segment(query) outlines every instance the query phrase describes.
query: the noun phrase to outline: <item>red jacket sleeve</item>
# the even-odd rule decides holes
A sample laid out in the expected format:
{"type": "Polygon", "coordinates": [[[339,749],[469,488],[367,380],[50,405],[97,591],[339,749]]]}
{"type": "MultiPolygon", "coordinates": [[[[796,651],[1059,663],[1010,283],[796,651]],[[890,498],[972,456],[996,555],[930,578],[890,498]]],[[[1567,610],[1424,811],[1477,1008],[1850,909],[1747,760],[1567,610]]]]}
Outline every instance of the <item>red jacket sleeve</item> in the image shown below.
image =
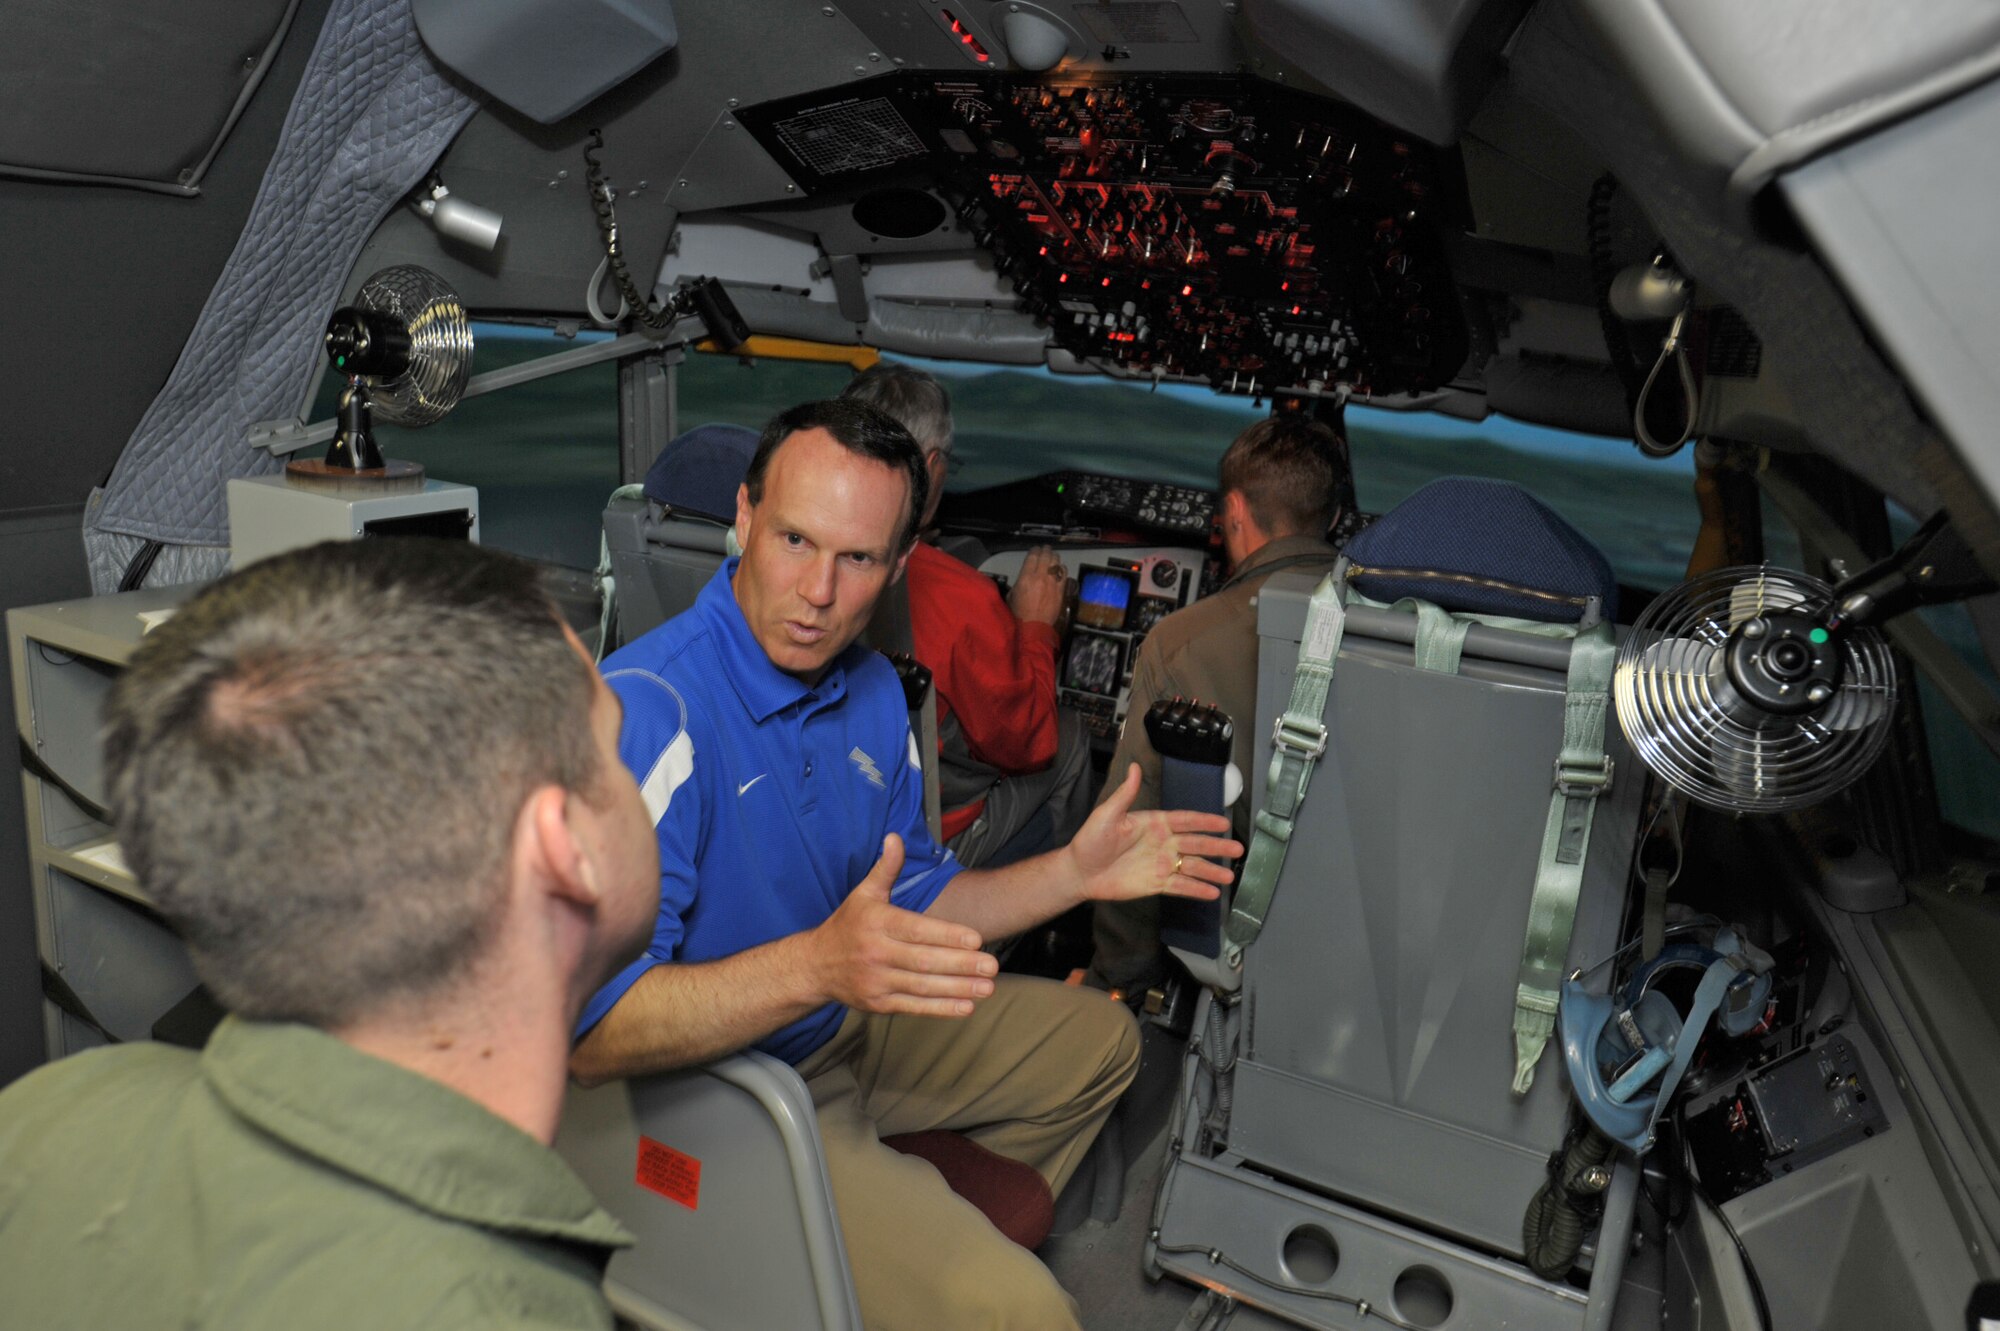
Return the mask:
{"type": "Polygon", "coordinates": [[[1018,621],[990,578],[943,554],[922,545],[912,555],[907,572],[916,655],[932,671],[941,706],[957,719],[974,757],[1011,775],[1044,769],[1054,761],[1057,748],[1056,697],[1056,632],[1051,626],[1018,621]]]}

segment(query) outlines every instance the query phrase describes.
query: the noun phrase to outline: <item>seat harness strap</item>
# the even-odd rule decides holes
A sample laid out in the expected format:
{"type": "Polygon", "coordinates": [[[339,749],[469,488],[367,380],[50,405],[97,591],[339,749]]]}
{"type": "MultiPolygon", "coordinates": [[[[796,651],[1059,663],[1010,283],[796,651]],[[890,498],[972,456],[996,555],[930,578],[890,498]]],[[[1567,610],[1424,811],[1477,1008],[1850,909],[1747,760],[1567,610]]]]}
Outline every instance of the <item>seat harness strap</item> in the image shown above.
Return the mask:
{"type": "Polygon", "coordinates": [[[1414,664],[1418,669],[1447,674],[1457,674],[1467,633],[1473,622],[1469,617],[1456,616],[1433,603],[1415,598],[1404,598],[1390,608],[1397,610],[1410,610],[1416,615],[1417,623],[1413,646],[1414,664]]]}
{"type": "Polygon", "coordinates": [[[1250,848],[1225,929],[1225,959],[1232,968],[1261,931],[1288,849],[1295,819],[1315,767],[1327,748],[1327,729],[1322,718],[1346,620],[1343,593],[1346,565],[1345,559],[1317,585],[1309,604],[1288,708],[1275,723],[1264,808],[1254,816],[1250,848]]]}
{"type": "Polygon", "coordinates": [[[1612,786],[1612,764],[1604,751],[1604,733],[1616,648],[1610,623],[1601,622],[1578,632],[1573,640],[1567,675],[1562,748],[1555,764],[1554,781],[1517,979],[1514,1029],[1516,1061],[1512,1092],[1522,1096],[1532,1087],[1535,1066],[1553,1031],[1564,967],[1571,939],[1596,802],[1612,786]]]}

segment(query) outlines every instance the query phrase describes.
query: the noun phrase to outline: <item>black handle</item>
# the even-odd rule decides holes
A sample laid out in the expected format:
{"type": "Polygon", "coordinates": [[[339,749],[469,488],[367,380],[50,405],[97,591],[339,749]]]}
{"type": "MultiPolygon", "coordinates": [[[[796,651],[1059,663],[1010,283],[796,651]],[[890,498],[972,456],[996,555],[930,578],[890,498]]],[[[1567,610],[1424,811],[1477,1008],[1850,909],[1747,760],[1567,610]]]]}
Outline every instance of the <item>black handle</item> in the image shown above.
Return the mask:
{"type": "Polygon", "coordinates": [[[1180,697],[1156,701],[1147,711],[1144,720],[1148,736],[1156,753],[1188,762],[1224,766],[1230,761],[1233,737],[1233,722],[1230,716],[1216,707],[1180,697]]]}

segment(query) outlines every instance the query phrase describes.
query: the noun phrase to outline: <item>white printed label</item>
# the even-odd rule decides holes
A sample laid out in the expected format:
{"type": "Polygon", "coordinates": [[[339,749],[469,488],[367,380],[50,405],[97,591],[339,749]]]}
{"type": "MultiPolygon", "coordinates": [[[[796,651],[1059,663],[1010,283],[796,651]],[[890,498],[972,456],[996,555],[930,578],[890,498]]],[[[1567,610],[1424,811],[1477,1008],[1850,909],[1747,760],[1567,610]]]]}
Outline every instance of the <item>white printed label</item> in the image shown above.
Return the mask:
{"type": "Polygon", "coordinates": [[[1321,609],[1317,607],[1308,613],[1307,640],[1304,646],[1304,656],[1320,663],[1329,661],[1337,647],[1340,631],[1344,618],[1344,606],[1336,600],[1321,609]]]}

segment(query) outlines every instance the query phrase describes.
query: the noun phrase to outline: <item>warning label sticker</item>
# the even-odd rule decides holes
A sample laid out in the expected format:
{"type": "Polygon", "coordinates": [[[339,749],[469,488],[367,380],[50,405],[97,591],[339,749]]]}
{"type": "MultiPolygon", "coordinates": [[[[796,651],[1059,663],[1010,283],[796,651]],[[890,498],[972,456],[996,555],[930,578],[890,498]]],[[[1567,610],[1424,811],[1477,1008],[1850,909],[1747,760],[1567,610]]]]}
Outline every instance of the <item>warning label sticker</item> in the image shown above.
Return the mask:
{"type": "Polygon", "coordinates": [[[640,1135],[635,1179],[639,1185],[691,1209],[698,1209],[701,1161],[645,1136],[640,1135]]]}

